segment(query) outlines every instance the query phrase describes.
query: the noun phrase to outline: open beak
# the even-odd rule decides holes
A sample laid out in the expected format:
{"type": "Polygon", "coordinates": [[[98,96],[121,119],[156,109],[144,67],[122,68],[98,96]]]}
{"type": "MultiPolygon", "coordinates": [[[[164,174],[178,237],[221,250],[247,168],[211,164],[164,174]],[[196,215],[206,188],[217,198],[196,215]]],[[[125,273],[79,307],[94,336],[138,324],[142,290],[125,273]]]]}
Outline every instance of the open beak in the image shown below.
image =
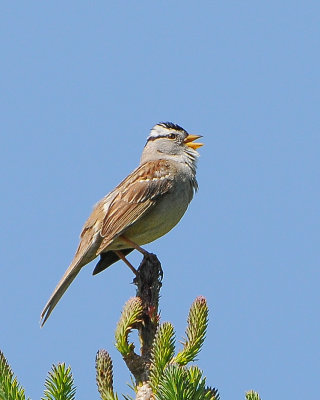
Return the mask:
{"type": "Polygon", "coordinates": [[[195,143],[194,141],[202,137],[201,135],[193,135],[189,134],[184,141],[185,144],[189,147],[196,150],[198,148],[202,147],[203,145],[203,143],[195,143]]]}

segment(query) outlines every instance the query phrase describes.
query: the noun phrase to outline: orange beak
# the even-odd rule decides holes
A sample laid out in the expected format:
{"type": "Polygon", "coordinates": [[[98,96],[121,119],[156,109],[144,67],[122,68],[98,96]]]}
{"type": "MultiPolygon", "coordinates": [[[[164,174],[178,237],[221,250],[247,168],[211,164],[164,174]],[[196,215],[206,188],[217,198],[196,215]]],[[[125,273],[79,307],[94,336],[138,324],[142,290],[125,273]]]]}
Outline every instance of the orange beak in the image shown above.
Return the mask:
{"type": "Polygon", "coordinates": [[[204,145],[203,143],[194,143],[195,140],[200,138],[203,136],[199,135],[193,135],[189,134],[184,141],[185,144],[189,147],[196,150],[204,145]]]}

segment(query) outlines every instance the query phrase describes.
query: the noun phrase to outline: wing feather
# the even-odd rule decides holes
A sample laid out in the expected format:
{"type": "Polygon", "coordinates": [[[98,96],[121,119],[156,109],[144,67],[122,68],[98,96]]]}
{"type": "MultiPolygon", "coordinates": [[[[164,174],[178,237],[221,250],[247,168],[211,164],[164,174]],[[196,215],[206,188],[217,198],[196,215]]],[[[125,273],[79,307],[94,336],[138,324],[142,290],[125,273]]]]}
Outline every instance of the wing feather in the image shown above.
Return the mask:
{"type": "Polygon", "coordinates": [[[103,221],[100,233],[104,238],[97,252],[99,254],[116,238],[124,232],[129,227],[137,221],[156,204],[156,200],[159,196],[163,196],[171,190],[173,185],[172,174],[172,165],[165,160],[159,160],[156,162],[147,162],[139,167],[121,183],[116,189],[118,192],[110,205],[103,221]]]}

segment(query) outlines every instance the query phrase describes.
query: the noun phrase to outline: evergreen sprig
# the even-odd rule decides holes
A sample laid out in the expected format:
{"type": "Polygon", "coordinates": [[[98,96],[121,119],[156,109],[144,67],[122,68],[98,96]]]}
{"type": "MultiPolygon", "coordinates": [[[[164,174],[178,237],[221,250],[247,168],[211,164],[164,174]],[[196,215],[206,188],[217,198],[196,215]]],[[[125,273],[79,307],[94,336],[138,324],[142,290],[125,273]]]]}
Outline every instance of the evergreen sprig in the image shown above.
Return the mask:
{"type": "Polygon", "coordinates": [[[113,366],[111,358],[108,352],[102,349],[103,350],[99,350],[96,356],[96,380],[101,399],[104,400],[118,400],[117,394],[113,393],[113,366]]]}
{"type": "Polygon", "coordinates": [[[74,385],[74,382],[70,366],[66,367],[65,363],[60,363],[57,365],[53,365],[51,370],[45,382],[45,386],[44,397],[42,397],[42,400],[75,400],[75,393],[76,389],[74,385]]]}
{"type": "MultiPolygon", "coordinates": [[[[144,283],[147,300],[143,300],[143,296],[129,299],[123,309],[115,334],[116,344],[135,380],[131,387],[135,393],[135,400],[220,400],[219,394],[216,389],[206,385],[206,379],[200,369],[196,366],[187,367],[188,363],[194,361],[202,346],[205,338],[208,321],[208,307],[204,297],[198,297],[191,306],[188,317],[186,332],[186,339],[182,342],[183,348],[175,357],[175,334],[173,325],[169,321],[158,326],[158,308],[154,306],[151,300],[158,299],[153,293],[149,302],[148,297],[151,284],[148,279],[144,283]],[[132,329],[137,329],[140,337],[141,355],[134,353],[134,344],[128,342],[128,337],[132,329]],[[143,336],[143,330],[149,330],[149,335],[143,336]],[[144,341],[145,336],[151,340],[144,341]]],[[[64,364],[53,365],[45,382],[45,390],[43,400],[75,400],[75,388],[70,366],[69,368],[64,364]]],[[[102,400],[118,400],[118,396],[113,389],[113,366],[111,358],[107,351],[99,350],[96,357],[96,377],[98,389],[102,400]]],[[[0,350],[0,400],[26,400],[24,390],[19,384],[2,352],[0,350]]],[[[260,396],[252,390],[246,393],[246,400],[261,400],[260,396]]],[[[131,396],[122,395],[125,400],[134,400],[131,396]]]]}
{"type": "Polygon", "coordinates": [[[142,319],[142,314],[143,310],[141,298],[137,297],[133,297],[127,301],[124,307],[119,321],[116,329],[115,336],[116,344],[115,342],[116,347],[122,356],[126,356],[132,352],[134,348],[134,343],[128,343],[128,336],[131,331],[142,319]]]}
{"type": "Polygon", "coordinates": [[[158,329],[153,343],[151,363],[150,370],[150,382],[153,389],[157,388],[164,370],[165,368],[172,359],[174,355],[175,347],[175,337],[173,325],[168,322],[164,322],[158,329]]]}
{"type": "Polygon", "coordinates": [[[13,373],[3,353],[0,350],[0,400],[26,400],[24,389],[21,387],[13,373]]]}
{"type": "Polygon", "coordinates": [[[202,372],[199,368],[195,366],[188,368],[177,365],[169,365],[165,370],[155,396],[155,400],[216,400],[219,398],[216,391],[213,389],[206,387],[205,382],[205,377],[203,377],[202,372]]]}
{"type": "Polygon", "coordinates": [[[172,361],[182,366],[194,361],[202,346],[204,341],[207,327],[208,323],[208,308],[207,303],[205,297],[200,296],[195,299],[192,305],[189,312],[188,319],[188,323],[186,331],[186,338],[183,343],[183,348],[176,356],[172,361]]]}

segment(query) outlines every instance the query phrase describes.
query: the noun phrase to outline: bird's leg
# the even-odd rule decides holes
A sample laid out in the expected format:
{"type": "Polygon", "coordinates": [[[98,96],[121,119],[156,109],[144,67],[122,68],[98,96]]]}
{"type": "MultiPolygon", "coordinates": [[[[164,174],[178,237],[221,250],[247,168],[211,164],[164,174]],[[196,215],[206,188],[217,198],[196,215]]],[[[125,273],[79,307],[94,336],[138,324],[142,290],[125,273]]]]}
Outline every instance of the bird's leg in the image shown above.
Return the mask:
{"type": "Polygon", "coordinates": [[[114,250],[114,252],[121,260],[125,262],[126,265],[130,268],[133,273],[137,276],[138,272],[137,271],[133,266],[126,258],[121,251],[118,251],[114,250]]]}
{"type": "Polygon", "coordinates": [[[142,248],[137,244],[129,239],[122,235],[119,238],[121,239],[132,247],[139,251],[141,253],[145,256],[149,255],[149,252],[148,252],[142,248]]]}

